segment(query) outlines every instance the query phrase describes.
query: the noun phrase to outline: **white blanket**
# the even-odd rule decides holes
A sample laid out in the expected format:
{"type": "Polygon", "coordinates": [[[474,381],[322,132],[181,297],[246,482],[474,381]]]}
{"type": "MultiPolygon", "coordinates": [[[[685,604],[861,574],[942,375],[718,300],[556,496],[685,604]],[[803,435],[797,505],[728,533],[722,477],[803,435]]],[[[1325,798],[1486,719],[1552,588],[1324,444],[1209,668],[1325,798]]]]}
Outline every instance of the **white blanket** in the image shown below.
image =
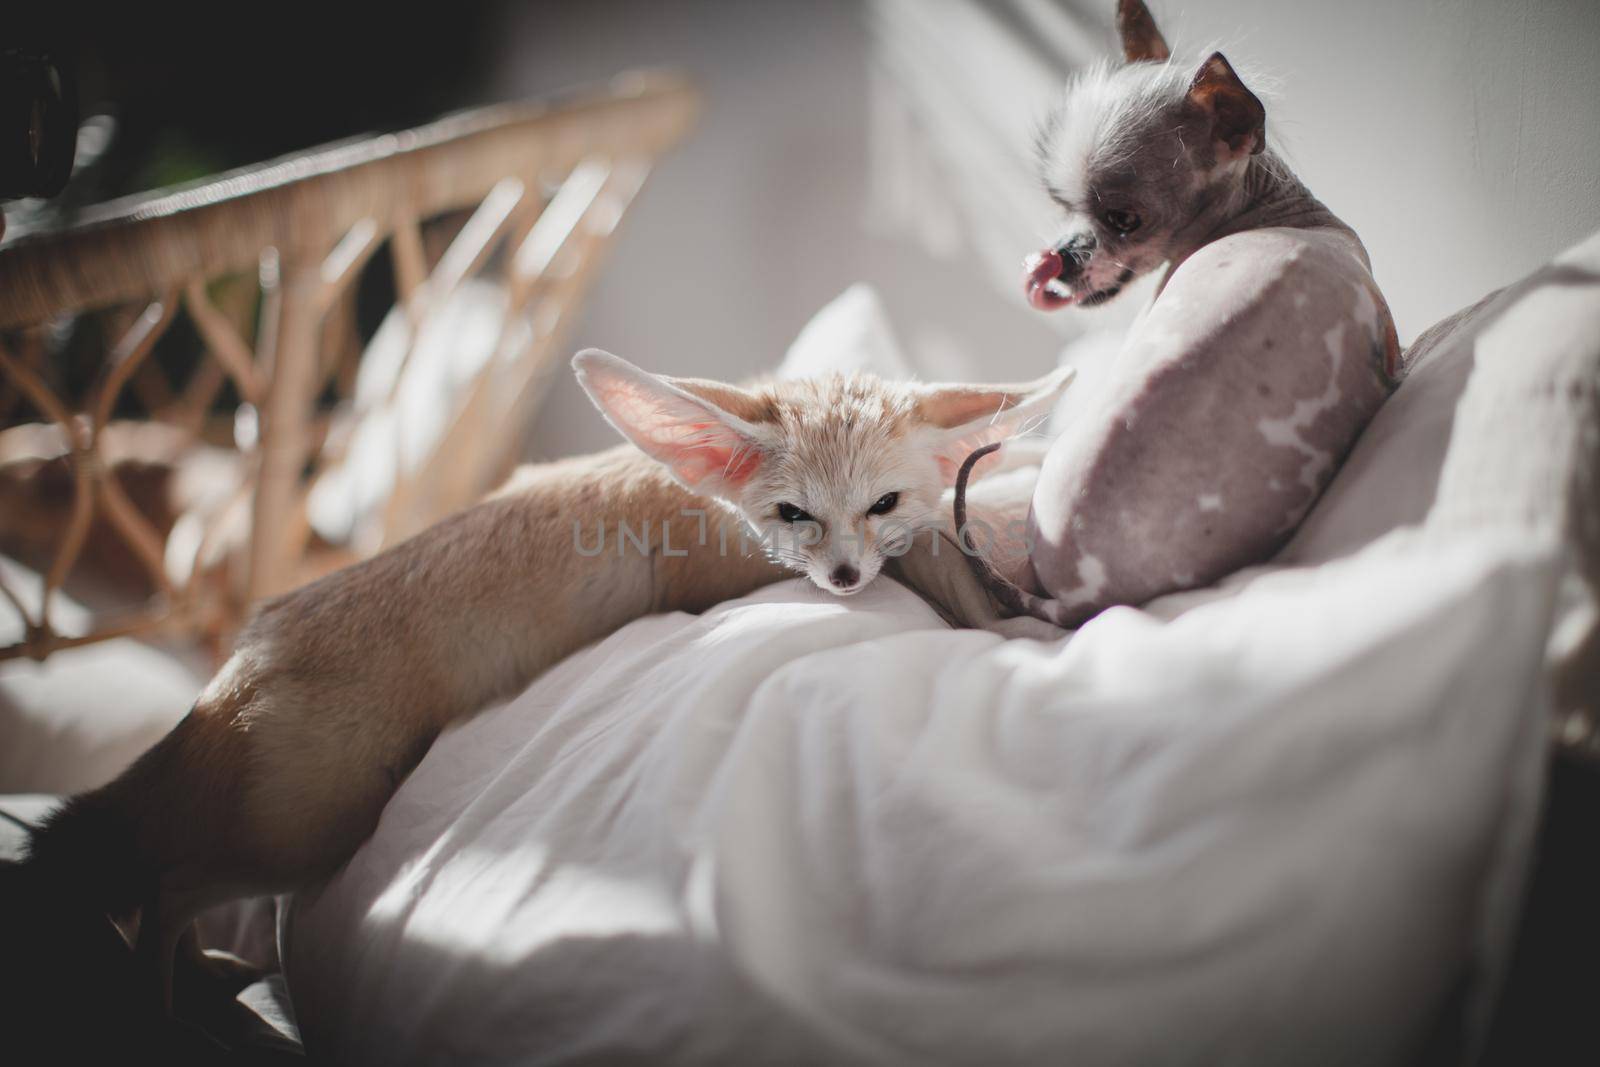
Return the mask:
{"type": "Polygon", "coordinates": [[[653,1062],[1383,1062],[1402,1058],[1468,963],[1502,949],[1519,866],[1536,807],[1544,716],[1532,706],[1552,599],[1553,545],[1426,540],[1407,530],[1333,565],[1252,575],[1149,613],[1116,608],[1055,645],[946,629],[920,600],[887,579],[846,603],[794,581],[696,616],[646,618],[566,662],[515,701],[441,738],[390,805],[374,838],[316,900],[301,900],[285,933],[288,976],[310,1052],[350,1062],[565,1063],[641,1054],[653,1062]]]}
{"type": "MultiPolygon", "coordinates": [[[[1417,343],[1411,376],[1380,413],[1294,543],[1275,561],[1207,589],[1108,612],[1052,644],[947,629],[923,602],[885,576],[847,602],[791,581],[704,614],[642,619],[567,661],[512,702],[442,737],[387,808],[375,836],[319,894],[300,896],[282,931],[288,977],[310,1053],[349,1063],[1139,1063],[1409,1063],[1430,1034],[1480,1033],[1506,956],[1539,805],[1552,676],[1568,688],[1594,682],[1584,643],[1598,614],[1580,575],[1600,576],[1592,525],[1600,372],[1600,236],[1417,343]]],[[[854,291],[822,314],[788,361],[801,374],[865,352],[891,370],[893,351],[869,294],[854,291]]]]}

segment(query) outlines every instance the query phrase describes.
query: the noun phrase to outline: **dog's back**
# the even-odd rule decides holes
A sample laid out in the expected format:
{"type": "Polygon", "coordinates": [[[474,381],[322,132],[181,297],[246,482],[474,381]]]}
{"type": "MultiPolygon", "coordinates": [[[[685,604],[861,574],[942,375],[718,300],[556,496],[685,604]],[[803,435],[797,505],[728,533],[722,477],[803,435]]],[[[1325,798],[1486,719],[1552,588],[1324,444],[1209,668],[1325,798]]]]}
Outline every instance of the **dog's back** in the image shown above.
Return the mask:
{"type": "Polygon", "coordinates": [[[1131,330],[1101,402],[1085,420],[1067,429],[1044,463],[1031,514],[1034,572],[1040,584],[1073,612],[1073,624],[1114,603],[1140,603],[1164,592],[1205,584],[1271,553],[1305,516],[1364,426],[1394,387],[1398,349],[1392,320],[1353,237],[1341,230],[1268,229],[1240,232],[1205,246],[1172,272],[1158,298],[1131,330]]]}

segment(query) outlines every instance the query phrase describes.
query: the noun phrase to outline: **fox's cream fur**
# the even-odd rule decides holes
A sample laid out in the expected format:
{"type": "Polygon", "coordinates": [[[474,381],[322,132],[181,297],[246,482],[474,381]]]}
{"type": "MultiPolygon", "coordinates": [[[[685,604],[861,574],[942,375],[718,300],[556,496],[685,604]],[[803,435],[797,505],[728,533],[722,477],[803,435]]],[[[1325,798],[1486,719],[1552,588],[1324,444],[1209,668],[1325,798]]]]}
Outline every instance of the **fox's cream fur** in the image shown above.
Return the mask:
{"type": "Polygon", "coordinates": [[[30,868],[89,909],[124,918],[139,912],[138,955],[169,987],[173,948],[199,910],[229,898],[299,889],[335,871],[372,830],[387,800],[442,730],[518,690],[566,655],[646,613],[698,611],[800,570],[830,592],[841,561],[856,568],[864,585],[912,528],[938,519],[940,497],[965,455],[1045,413],[1067,379],[1061,373],[1021,386],[900,385],[862,376],[779,382],[748,388],[650,375],[613,356],[589,350],[574,361],[580,380],[609,420],[634,443],[600,454],[521,469],[502,490],[398,546],[264,604],[185,719],[116,781],[70,800],[34,837],[30,868]],[[813,543],[785,547],[779,504],[806,512],[819,526],[813,543]],[[646,551],[616,534],[622,525],[649,532],[646,551]],[[899,495],[889,514],[868,516],[869,509],[890,493],[899,495]],[[771,542],[766,551],[748,535],[752,527],[771,542]],[[594,552],[595,530],[605,530],[603,549],[594,552]]]}

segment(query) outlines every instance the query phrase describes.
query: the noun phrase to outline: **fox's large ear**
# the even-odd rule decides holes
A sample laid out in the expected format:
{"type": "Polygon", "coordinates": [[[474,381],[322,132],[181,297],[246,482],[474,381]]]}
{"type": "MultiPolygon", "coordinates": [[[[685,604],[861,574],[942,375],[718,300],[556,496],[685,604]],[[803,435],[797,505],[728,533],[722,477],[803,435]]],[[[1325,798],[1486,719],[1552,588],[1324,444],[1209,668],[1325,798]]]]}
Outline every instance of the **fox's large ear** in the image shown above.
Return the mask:
{"type": "Polygon", "coordinates": [[[1188,105],[1210,122],[1213,140],[1227,148],[1225,161],[1263,152],[1265,145],[1265,109],[1261,102],[1243,83],[1221,52],[1216,52],[1206,59],[1193,78],[1188,94],[1188,105]]]}
{"type": "Polygon", "coordinates": [[[1170,50],[1143,0],[1119,0],[1116,13],[1116,25],[1121,41],[1126,61],[1131,63],[1146,60],[1163,62],[1170,58],[1170,50]]]}
{"type": "Polygon", "coordinates": [[[572,360],[578,381],[608,421],[631,442],[666,467],[679,482],[697,494],[726,497],[738,489],[757,471],[763,458],[762,435],[755,422],[763,406],[759,398],[735,387],[715,382],[666,377],[648,373],[622,359],[598,349],[586,349],[572,360]]]}
{"type": "MultiPolygon", "coordinates": [[[[1046,418],[1075,372],[1072,367],[1063,367],[1033,382],[1007,385],[934,384],[915,387],[919,393],[918,410],[922,420],[942,430],[935,455],[946,485],[953,485],[961,463],[976,449],[1011,436],[1046,418]]],[[[980,461],[974,476],[998,462],[998,456],[980,461]]]]}

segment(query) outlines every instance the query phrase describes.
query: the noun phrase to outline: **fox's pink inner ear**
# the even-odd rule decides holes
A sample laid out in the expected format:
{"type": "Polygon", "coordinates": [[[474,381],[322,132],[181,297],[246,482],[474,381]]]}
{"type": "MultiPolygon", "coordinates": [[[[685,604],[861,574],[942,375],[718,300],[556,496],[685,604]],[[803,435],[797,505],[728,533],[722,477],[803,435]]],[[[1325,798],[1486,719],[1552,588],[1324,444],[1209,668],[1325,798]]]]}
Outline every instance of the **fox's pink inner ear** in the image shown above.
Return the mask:
{"type": "Polygon", "coordinates": [[[643,451],[668,468],[685,486],[714,494],[722,488],[740,488],[759,469],[761,454],[754,442],[708,406],[699,404],[692,398],[678,398],[669,393],[640,388],[634,383],[619,383],[612,389],[601,386],[599,403],[614,424],[643,451]]]}
{"type": "MultiPolygon", "coordinates": [[[[961,465],[981,444],[970,447],[961,447],[939,455],[937,462],[943,486],[949,487],[955,484],[961,465]]],[[[1002,462],[1001,453],[997,451],[979,460],[974,466],[969,475],[969,481],[978,481],[1002,462]]]]}
{"type": "Polygon", "coordinates": [[[1223,55],[1219,51],[1207,58],[1195,75],[1188,93],[1188,103],[1210,121],[1214,141],[1222,144],[1233,159],[1262,152],[1265,146],[1265,110],[1260,100],[1246,87],[1223,55]]]}
{"type": "Polygon", "coordinates": [[[1119,0],[1116,15],[1116,23],[1126,62],[1150,61],[1163,62],[1170,58],[1170,50],[1146,5],[1140,0],[1119,0]]]}
{"type": "Polygon", "coordinates": [[[692,424],[687,441],[668,445],[658,458],[683,482],[693,488],[714,492],[720,487],[741,488],[759,468],[762,453],[749,442],[716,423],[692,424]]]}
{"type": "MultiPolygon", "coordinates": [[[[755,436],[739,417],[661,377],[652,375],[606,353],[582,353],[575,363],[581,385],[613,426],[690,489],[713,495],[741,487],[760,467],[762,454],[755,436]]],[[[730,390],[713,382],[704,385],[730,390]]]]}
{"type": "MultiPolygon", "coordinates": [[[[944,485],[948,487],[954,485],[959,468],[973,452],[987,445],[1004,440],[1027,428],[1027,423],[1020,419],[1003,417],[992,420],[978,420],[948,432],[935,455],[935,459],[944,485]]],[[[1001,454],[997,451],[979,461],[972,470],[972,480],[977,480],[1001,463],[1001,454]]],[[[1045,417],[1042,413],[1034,417],[1041,420],[1045,417]]]]}

